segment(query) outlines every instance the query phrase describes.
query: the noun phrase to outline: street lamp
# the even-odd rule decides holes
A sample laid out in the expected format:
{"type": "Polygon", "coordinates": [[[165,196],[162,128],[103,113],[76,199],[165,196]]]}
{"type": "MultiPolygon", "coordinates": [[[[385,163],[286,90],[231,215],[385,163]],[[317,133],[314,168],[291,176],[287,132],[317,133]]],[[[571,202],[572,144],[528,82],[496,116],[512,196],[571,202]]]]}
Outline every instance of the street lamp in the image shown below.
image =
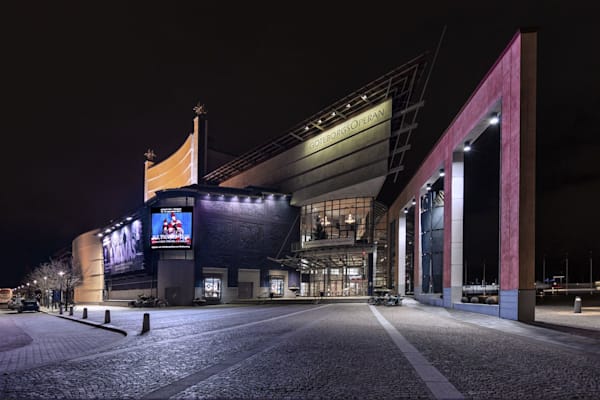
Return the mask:
{"type": "Polygon", "coordinates": [[[62,304],[63,299],[62,286],[63,283],[62,278],[64,274],[64,271],[59,271],[58,273],[60,277],[60,303],[62,304]]]}
{"type": "Polygon", "coordinates": [[[48,301],[47,284],[47,276],[45,276],[43,277],[44,281],[44,292],[43,290],[44,296],[44,302],[46,307],[48,307],[49,303],[48,301]]]}

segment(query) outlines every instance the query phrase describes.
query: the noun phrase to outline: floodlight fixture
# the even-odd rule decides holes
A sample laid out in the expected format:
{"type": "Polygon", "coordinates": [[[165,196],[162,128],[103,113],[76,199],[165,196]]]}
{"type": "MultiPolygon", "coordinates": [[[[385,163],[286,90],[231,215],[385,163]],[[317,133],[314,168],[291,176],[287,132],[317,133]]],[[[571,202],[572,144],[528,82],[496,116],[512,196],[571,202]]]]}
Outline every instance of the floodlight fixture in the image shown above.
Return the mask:
{"type": "Polygon", "coordinates": [[[463,149],[464,152],[468,152],[471,151],[472,147],[471,146],[471,141],[465,141],[463,149]]]}
{"type": "Polygon", "coordinates": [[[494,113],[490,119],[489,118],[489,123],[492,125],[497,125],[500,121],[499,114],[495,113],[495,115],[494,113]]]}

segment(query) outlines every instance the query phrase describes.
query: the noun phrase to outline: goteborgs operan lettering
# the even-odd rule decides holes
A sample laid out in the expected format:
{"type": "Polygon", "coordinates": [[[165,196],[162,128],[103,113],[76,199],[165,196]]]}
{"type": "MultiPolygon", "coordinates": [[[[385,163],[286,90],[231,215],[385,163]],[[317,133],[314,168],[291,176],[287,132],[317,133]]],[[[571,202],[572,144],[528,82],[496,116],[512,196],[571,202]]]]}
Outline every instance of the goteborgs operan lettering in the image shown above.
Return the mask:
{"type": "Polygon", "coordinates": [[[314,151],[332,142],[337,141],[341,138],[357,131],[362,130],[383,120],[386,116],[387,102],[378,107],[367,111],[352,119],[344,123],[330,131],[326,131],[309,142],[308,146],[310,151],[314,151]]]}

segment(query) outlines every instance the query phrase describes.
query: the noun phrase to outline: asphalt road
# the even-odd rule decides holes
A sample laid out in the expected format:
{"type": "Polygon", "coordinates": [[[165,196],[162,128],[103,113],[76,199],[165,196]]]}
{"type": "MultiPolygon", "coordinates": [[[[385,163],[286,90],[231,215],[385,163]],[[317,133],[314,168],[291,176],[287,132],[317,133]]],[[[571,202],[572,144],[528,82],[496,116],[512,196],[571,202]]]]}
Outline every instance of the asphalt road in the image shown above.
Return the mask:
{"type": "MultiPolygon", "coordinates": [[[[50,353],[70,353],[53,361],[36,364],[36,353],[15,372],[6,372],[0,376],[0,399],[95,398],[117,398],[290,399],[424,399],[447,398],[502,399],[528,398],[551,399],[597,399],[600,388],[599,353],[587,351],[585,346],[562,345],[569,337],[545,336],[543,328],[522,326],[515,322],[491,322],[489,327],[462,320],[451,312],[419,306],[377,307],[361,304],[232,306],[138,310],[111,308],[111,324],[103,324],[105,308],[89,307],[89,322],[122,328],[128,336],[44,314],[0,315],[0,329],[15,323],[33,339],[10,350],[0,350],[0,359],[5,360],[5,353],[23,354],[48,332],[54,332],[62,339],[37,345],[50,353]],[[70,337],[78,338],[81,328],[95,338],[77,355],[58,344],[70,343],[70,337]],[[147,312],[150,316],[151,331],[141,334],[142,317],[147,312]]],[[[76,310],[74,318],[81,319],[81,310],[76,310]]]]}

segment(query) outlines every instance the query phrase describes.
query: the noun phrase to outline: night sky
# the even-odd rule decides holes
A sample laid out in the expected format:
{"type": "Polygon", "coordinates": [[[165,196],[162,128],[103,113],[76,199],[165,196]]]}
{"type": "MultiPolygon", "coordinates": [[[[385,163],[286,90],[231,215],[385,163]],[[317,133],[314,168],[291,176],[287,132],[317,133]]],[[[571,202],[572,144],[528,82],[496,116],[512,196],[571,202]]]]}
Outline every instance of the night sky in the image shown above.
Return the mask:
{"type": "Polygon", "coordinates": [[[160,160],[174,151],[192,130],[193,106],[200,100],[208,109],[210,148],[237,155],[281,135],[307,117],[425,51],[434,52],[444,26],[448,27],[424,97],[426,101],[406,162],[408,170],[416,168],[520,27],[539,27],[537,262],[547,253],[547,269],[560,269],[561,258],[568,251],[571,271],[588,271],[588,251],[593,250],[600,262],[600,239],[596,228],[600,223],[599,111],[600,107],[599,6],[573,7],[577,2],[535,1],[497,2],[498,7],[483,6],[481,1],[453,2],[365,2],[356,7],[347,2],[294,3],[224,2],[96,2],[33,1],[4,3],[0,21],[2,64],[2,116],[0,120],[3,143],[3,171],[0,287],[19,285],[24,274],[69,244],[77,235],[103,225],[143,204],[143,152],[152,147],[160,160]]]}

